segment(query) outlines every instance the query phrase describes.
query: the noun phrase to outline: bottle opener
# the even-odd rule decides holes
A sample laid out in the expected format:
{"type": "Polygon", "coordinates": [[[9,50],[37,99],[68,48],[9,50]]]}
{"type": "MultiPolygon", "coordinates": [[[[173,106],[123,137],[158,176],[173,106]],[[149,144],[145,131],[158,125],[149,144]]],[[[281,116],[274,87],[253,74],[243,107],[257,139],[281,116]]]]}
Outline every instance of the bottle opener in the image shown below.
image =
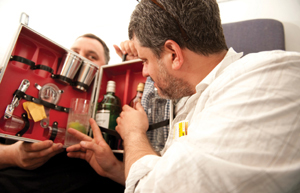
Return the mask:
{"type": "MultiPolygon", "coordinates": [[[[22,99],[14,95],[13,99],[12,100],[11,104],[9,104],[6,108],[4,116],[5,119],[7,119],[11,118],[14,110],[19,104],[19,101],[22,99]]],[[[25,93],[25,92],[28,88],[30,84],[29,80],[25,79],[21,82],[21,83],[18,89],[19,91],[20,89],[20,91],[25,93]]]]}

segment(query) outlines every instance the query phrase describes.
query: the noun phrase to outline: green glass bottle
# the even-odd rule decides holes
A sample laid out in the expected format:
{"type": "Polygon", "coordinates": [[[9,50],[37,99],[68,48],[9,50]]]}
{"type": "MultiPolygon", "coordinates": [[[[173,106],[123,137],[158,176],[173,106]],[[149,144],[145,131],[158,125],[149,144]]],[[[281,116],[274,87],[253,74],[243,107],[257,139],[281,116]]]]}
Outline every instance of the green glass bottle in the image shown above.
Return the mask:
{"type": "MultiPolygon", "coordinates": [[[[109,129],[115,130],[115,128],[117,124],[116,120],[121,112],[121,103],[120,99],[116,96],[115,95],[115,82],[113,81],[108,81],[107,85],[106,92],[102,101],[98,103],[97,108],[96,117],[96,121],[98,125],[99,126],[109,129]]],[[[108,133],[103,133],[103,136],[106,141],[111,148],[112,149],[117,149],[118,147],[119,140],[114,136],[106,134],[108,133]]]]}

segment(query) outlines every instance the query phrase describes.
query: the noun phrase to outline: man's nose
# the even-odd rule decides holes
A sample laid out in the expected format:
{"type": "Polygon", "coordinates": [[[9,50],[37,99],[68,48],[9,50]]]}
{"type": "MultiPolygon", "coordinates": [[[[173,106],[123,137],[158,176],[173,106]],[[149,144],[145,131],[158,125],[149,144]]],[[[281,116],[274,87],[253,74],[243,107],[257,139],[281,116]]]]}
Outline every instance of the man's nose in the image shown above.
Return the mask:
{"type": "Polygon", "coordinates": [[[78,53],[79,55],[85,57],[85,56],[84,52],[80,50],[78,53]]]}

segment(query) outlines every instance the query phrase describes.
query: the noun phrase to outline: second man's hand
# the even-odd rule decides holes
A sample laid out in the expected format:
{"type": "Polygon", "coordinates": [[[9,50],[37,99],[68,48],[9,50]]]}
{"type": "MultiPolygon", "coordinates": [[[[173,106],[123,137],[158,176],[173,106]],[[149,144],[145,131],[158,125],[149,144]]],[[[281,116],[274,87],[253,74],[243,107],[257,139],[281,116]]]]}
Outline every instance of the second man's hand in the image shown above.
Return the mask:
{"type": "Polygon", "coordinates": [[[134,59],[138,59],[138,55],[137,51],[134,46],[132,41],[128,40],[127,40],[123,42],[122,41],[119,48],[117,45],[113,45],[117,54],[118,54],[120,58],[123,58],[124,55],[126,55],[126,61],[132,60],[134,59]]]}
{"type": "Polygon", "coordinates": [[[80,158],[86,160],[97,173],[102,176],[107,177],[123,185],[125,184],[124,171],[124,164],[115,157],[112,151],[104,139],[103,140],[102,134],[95,120],[91,118],[90,123],[93,133],[94,139],[74,129],[70,128],[67,131],[81,141],[79,144],[72,145],[66,149],[69,157],[76,158],[80,158]]]}

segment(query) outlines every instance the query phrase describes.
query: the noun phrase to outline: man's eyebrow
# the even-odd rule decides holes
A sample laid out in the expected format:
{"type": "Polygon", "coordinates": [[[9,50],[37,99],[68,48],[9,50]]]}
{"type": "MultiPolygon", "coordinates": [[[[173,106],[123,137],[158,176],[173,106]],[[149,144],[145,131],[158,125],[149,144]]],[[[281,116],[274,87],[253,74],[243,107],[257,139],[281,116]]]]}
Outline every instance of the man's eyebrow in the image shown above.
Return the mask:
{"type": "Polygon", "coordinates": [[[72,47],[69,49],[74,50],[78,50],[80,49],[76,47],[72,47]]]}
{"type": "MultiPolygon", "coordinates": [[[[88,50],[87,53],[90,54],[94,54],[99,57],[99,55],[97,54],[98,53],[92,50],[88,50]]],[[[81,49],[77,47],[71,47],[70,49],[76,51],[81,49]]]]}
{"type": "Polygon", "coordinates": [[[138,58],[142,60],[146,60],[146,58],[138,56],[138,58]]]}

